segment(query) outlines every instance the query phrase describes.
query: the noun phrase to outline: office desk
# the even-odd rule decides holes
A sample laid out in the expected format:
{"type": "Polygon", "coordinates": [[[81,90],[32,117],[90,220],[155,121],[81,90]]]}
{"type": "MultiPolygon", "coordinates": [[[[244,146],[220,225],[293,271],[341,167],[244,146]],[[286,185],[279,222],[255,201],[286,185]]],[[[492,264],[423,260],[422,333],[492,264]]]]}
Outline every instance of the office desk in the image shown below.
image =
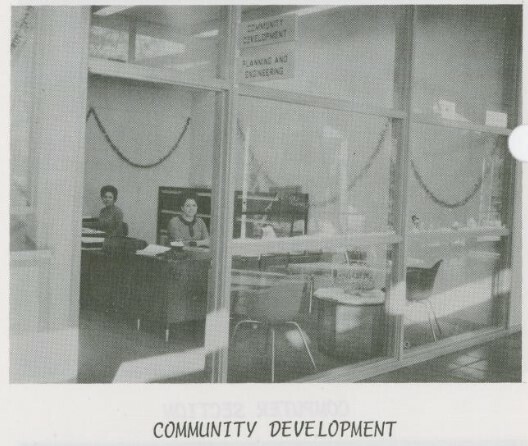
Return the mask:
{"type": "Polygon", "coordinates": [[[210,263],[210,255],[206,252],[185,252],[179,253],[169,260],[164,258],[143,256],[133,254],[114,256],[105,254],[100,250],[83,250],[81,258],[81,306],[99,311],[110,311],[138,321],[138,327],[142,320],[152,321],[165,327],[167,337],[170,324],[187,321],[204,319],[206,314],[208,282],[208,274],[210,263]]]}

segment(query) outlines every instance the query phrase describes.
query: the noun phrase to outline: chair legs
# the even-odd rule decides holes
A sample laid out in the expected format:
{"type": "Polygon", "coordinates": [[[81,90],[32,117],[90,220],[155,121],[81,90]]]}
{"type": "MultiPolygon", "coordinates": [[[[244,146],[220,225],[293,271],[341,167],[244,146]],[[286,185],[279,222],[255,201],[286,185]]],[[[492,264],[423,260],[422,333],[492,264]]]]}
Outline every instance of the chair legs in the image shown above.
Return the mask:
{"type": "Polygon", "coordinates": [[[427,301],[428,305],[429,303],[430,310],[434,318],[440,337],[442,337],[443,336],[440,324],[439,325],[438,319],[434,310],[434,308],[431,301],[428,298],[427,301]]]}
{"type": "Polygon", "coordinates": [[[312,313],[313,301],[314,294],[315,290],[315,280],[313,275],[311,275],[309,281],[309,313],[312,313]]]}
{"type": "Polygon", "coordinates": [[[275,381],[275,329],[272,327],[270,327],[271,339],[271,382],[274,383],[275,381]]]}
{"type": "Polygon", "coordinates": [[[290,324],[296,327],[301,337],[309,357],[314,368],[314,370],[317,370],[317,368],[312,354],[310,350],[308,345],[307,340],[301,328],[297,323],[293,321],[290,321],[286,324],[290,324]]]}
{"type": "Polygon", "coordinates": [[[264,322],[255,320],[248,319],[244,319],[244,320],[239,321],[235,326],[232,333],[231,338],[233,340],[236,334],[238,329],[241,325],[250,323],[253,324],[261,324],[264,322]]]}
{"type": "MultiPolygon", "coordinates": [[[[271,382],[274,383],[275,381],[275,343],[276,331],[274,325],[269,325],[269,332],[271,340],[271,382]]],[[[289,325],[293,325],[299,333],[303,342],[305,348],[307,352],[315,371],[318,371],[312,354],[309,348],[307,340],[299,324],[293,321],[288,321],[283,324],[289,325]]],[[[246,319],[238,322],[235,326],[232,333],[231,338],[233,340],[237,332],[239,327],[244,324],[262,324],[265,322],[247,319],[246,319]]],[[[267,335],[266,344],[268,341],[268,337],[267,335]]]]}
{"type": "Polygon", "coordinates": [[[434,316],[434,318],[438,327],[440,335],[441,335],[441,330],[433,308],[431,303],[427,298],[426,300],[429,305],[426,304],[425,301],[419,301],[419,303],[423,304],[426,308],[427,313],[429,322],[434,341],[436,342],[438,338],[437,337],[434,327],[432,318],[431,317],[431,312],[434,316]]]}

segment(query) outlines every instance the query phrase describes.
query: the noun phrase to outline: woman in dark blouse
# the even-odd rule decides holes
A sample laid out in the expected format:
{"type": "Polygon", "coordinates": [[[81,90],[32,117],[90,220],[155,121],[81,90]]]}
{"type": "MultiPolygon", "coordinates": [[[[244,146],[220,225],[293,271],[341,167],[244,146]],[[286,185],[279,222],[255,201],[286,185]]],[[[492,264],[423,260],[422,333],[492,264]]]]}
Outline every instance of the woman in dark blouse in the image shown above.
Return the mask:
{"type": "Polygon", "coordinates": [[[108,235],[115,236],[123,235],[123,213],[121,209],[114,204],[117,199],[118,191],[113,185],[106,185],[101,188],[100,194],[104,207],[101,209],[98,220],[96,224],[96,229],[103,231],[108,235]]]}

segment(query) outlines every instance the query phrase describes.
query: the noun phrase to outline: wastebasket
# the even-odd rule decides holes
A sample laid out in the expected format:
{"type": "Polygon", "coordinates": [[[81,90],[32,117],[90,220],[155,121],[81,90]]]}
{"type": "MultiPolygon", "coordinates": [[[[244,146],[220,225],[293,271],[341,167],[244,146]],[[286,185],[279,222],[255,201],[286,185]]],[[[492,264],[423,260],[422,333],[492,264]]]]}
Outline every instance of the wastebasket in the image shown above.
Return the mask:
{"type": "Polygon", "coordinates": [[[319,350],[328,355],[355,360],[362,360],[382,355],[384,343],[385,323],[385,311],[384,307],[385,295],[382,290],[359,291],[355,294],[348,294],[341,288],[320,288],[314,292],[318,309],[318,342],[319,350]]]}

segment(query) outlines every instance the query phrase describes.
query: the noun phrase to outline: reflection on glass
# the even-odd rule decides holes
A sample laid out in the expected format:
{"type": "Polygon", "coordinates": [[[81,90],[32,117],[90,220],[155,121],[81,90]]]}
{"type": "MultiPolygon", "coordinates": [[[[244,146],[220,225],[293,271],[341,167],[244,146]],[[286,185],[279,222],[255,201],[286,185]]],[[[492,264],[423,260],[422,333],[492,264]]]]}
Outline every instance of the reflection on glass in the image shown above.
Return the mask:
{"type": "Polygon", "coordinates": [[[340,235],[369,232],[385,232],[391,229],[392,183],[394,168],[394,146],[391,123],[388,119],[258,99],[242,98],[240,105],[241,110],[238,122],[238,141],[236,157],[241,167],[237,172],[237,190],[242,191],[235,209],[240,209],[241,221],[245,217],[245,236],[268,238],[301,235],[340,235]]]}
{"type": "Polygon", "coordinates": [[[390,289],[390,254],[386,247],[367,247],[358,246],[339,252],[297,252],[233,258],[231,284],[231,333],[228,382],[281,382],[295,380],[321,371],[386,355],[387,343],[385,328],[389,318],[385,310],[386,297],[390,289]]]}
{"type": "Polygon", "coordinates": [[[504,295],[497,292],[500,274],[501,256],[504,251],[502,239],[509,181],[508,158],[504,136],[438,126],[413,124],[411,128],[411,170],[409,178],[409,228],[407,252],[407,302],[404,337],[406,347],[410,348],[459,334],[498,324],[502,314],[504,295]]]}
{"type": "Polygon", "coordinates": [[[11,21],[11,81],[10,85],[11,97],[10,117],[11,121],[10,146],[10,247],[11,251],[21,251],[34,250],[36,246],[34,226],[35,197],[32,188],[31,174],[35,156],[31,149],[30,142],[31,115],[33,107],[34,87],[34,47],[37,10],[33,7],[13,7],[11,21]]]}
{"type": "Polygon", "coordinates": [[[503,96],[509,83],[504,77],[504,67],[513,62],[507,58],[512,56],[506,47],[509,30],[512,26],[511,6],[438,6],[418,6],[415,36],[413,89],[413,111],[452,120],[503,127],[507,127],[508,111],[506,104],[507,98],[503,96]],[[430,59],[434,54],[434,62],[430,59]]]}
{"type": "Polygon", "coordinates": [[[500,237],[484,236],[463,238],[448,241],[431,238],[411,240],[408,249],[409,254],[407,266],[407,307],[405,313],[404,340],[407,349],[456,335],[499,324],[505,297],[498,289],[500,271],[502,244],[500,237]]]}
{"type": "Polygon", "coordinates": [[[90,30],[89,53],[91,57],[96,57],[124,62],[127,61],[128,53],[128,39],[129,37],[127,29],[120,30],[96,25],[91,25],[90,30]]]}
{"type": "Polygon", "coordinates": [[[87,122],[83,208],[83,216],[97,216],[101,207],[99,191],[103,179],[119,188],[118,205],[123,211],[129,231],[127,237],[106,238],[101,249],[89,249],[85,240],[81,256],[81,289],[79,355],[79,382],[201,382],[205,380],[204,361],[205,325],[211,257],[207,246],[192,246],[188,240],[199,233],[194,224],[180,226],[183,243],[170,245],[168,237],[169,222],[182,215],[184,205],[196,199],[198,217],[209,226],[211,221],[211,184],[216,94],[210,91],[146,82],[133,82],[109,77],[89,76],[88,102],[96,112],[111,141],[132,162],[147,165],[163,160],[153,168],[134,169],[115,153],[92,116],[87,122]]]}
{"type": "Polygon", "coordinates": [[[508,179],[505,163],[508,159],[505,137],[466,130],[418,124],[413,124],[411,128],[411,168],[408,191],[409,195],[409,218],[416,217],[419,221],[418,228],[414,221],[411,227],[413,231],[475,229],[486,227],[500,228],[503,224],[502,217],[504,213],[503,207],[508,179]]]}
{"type": "Polygon", "coordinates": [[[91,29],[90,52],[91,56],[157,68],[165,68],[179,73],[185,77],[196,79],[214,79],[222,76],[223,48],[226,21],[225,16],[226,6],[150,6],[148,7],[130,7],[109,16],[102,16],[100,11],[94,11],[91,29]]]}
{"type": "MultiPolygon", "coordinates": [[[[297,38],[292,41],[274,44],[273,51],[290,55],[292,70],[287,69],[289,74],[280,79],[252,78],[261,86],[316,95],[350,99],[358,103],[378,106],[393,107],[393,81],[395,50],[395,24],[400,13],[398,8],[385,6],[379,7],[298,6],[247,6],[242,8],[242,22],[293,17],[297,25],[297,38]]],[[[242,47],[240,56],[249,60],[263,54],[270,54],[269,48],[242,47]]]]}

